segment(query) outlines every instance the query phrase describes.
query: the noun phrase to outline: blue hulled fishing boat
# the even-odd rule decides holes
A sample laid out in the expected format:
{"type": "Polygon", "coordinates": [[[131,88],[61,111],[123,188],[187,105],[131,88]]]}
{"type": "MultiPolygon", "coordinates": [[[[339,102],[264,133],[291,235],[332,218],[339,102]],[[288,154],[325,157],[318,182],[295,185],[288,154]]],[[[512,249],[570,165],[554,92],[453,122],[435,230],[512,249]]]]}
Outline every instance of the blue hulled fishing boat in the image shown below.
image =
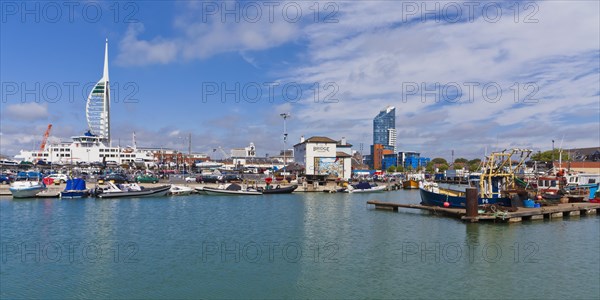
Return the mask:
{"type": "MultiPolygon", "coordinates": [[[[441,188],[435,183],[427,183],[420,188],[421,202],[422,205],[437,206],[455,208],[466,208],[466,196],[465,192],[451,189],[441,188]],[[449,203],[446,206],[445,203],[449,203]]],[[[481,193],[478,199],[478,205],[493,204],[504,206],[511,206],[511,199],[507,197],[500,197],[497,193],[491,197],[481,197],[481,193]]]]}
{"type": "MultiPolygon", "coordinates": [[[[504,206],[511,206],[513,201],[520,199],[518,195],[520,191],[517,183],[515,174],[521,171],[525,161],[531,153],[531,150],[521,149],[514,149],[509,152],[505,151],[494,153],[487,157],[480,175],[469,177],[469,185],[478,189],[478,205],[492,204],[504,206]],[[518,162],[513,161],[513,157],[520,155],[518,162]]],[[[421,205],[440,206],[454,208],[466,208],[466,192],[440,187],[435,183],[428,182],[420,185],[421,205]]]]}

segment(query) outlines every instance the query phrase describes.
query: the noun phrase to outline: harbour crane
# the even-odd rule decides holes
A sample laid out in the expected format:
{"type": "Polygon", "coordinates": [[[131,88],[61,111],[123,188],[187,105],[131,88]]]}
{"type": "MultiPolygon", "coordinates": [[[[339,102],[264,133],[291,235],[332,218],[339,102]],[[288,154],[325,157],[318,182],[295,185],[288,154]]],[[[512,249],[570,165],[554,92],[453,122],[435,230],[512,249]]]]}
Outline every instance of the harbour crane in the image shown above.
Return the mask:
{"type": "Polygon", "coordinates": [[[223,155],[225,160],[230,158],[230,156],[225,152],[221,146],[217,146],[219,147],[217,148],[223,155]]]}
{"type": "Polygon", "coordinates": [[[38,151],[37,155],[39,161],[40,157],[42,157],[43,153],[43,152],[45,149],[47,142],[52,126],[52,124],[48,124],[48,126],[46,130],[40,145],[39,153],[38,151]]]}

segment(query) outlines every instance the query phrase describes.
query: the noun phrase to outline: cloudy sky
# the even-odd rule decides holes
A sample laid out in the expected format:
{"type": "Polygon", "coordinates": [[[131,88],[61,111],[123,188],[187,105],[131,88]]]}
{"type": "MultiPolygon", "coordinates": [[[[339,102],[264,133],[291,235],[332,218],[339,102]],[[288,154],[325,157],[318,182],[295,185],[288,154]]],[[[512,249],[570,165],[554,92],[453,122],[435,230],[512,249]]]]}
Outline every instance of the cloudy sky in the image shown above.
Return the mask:
{"type": "Polygon", "coordinates": [[[2,2],[0,37],[0,75],[2,83],[0,122],[0,154],[15,155],[21,149],[37,148],[47,125],[53,123],[51,141],[65,140],[86,130],[85,103],[90,87],[102,76],[104,41],[108,37],[113,104],[111,113],[113,144],[129,145],[135,130],[139,146],[185,148],[190,132],[194,151],[211,153],[214,148],[242,147],[254,141],[260,155],[277,153],[282,147],[283,120],[279,113],[291,113],[287,123],[290,146],[304,136],[346,137],[355,149],[367,152],[372,141],[372,118],[389,104],[397,108],[398,149],[418,151],[429,157],[449,157],[453,149],[457,157],[477,158],[492,150],[519,146],[543,151],[552,148],[552,140],[566,148],[600,146],[600,11],[599,1],[497,2],[408,1],[288,2],[203,2],[199,1],[101,2],[2,2]]]}

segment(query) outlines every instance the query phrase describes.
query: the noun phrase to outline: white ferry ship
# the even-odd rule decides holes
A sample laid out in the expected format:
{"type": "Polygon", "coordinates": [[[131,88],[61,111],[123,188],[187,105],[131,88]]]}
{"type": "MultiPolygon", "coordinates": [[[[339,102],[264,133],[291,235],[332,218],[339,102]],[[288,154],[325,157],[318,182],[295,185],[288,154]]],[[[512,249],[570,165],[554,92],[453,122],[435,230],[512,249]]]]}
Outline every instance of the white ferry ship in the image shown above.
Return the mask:
{"type": "Polygon", "coordinates": [[[52,163],[65,164],[70,164],[82,162],[113,162],[117,164],[126,164],[130,162],[143,162],[147,163],[154,162],[154,155],[152,151],[139,149],[135,147],[111,147],[105,144],[102,138],[94,135],[89,131],[81,136],[73,136],[71,142],[63,142],[47,146],[44,151],[29,151],[23,150],[14,158],[24,161],[28,161],[32,162],[41,160],[52,163]]]}
{"type": "Polygon", "coordinates": [[[46,145],[43,150],[31,150],[33,151],[22,150],[15,158],[22,161],[36,162],[41,160],[52,163],[70,164],[84,162],[106,162],[120,164],[125,164],[130,162],[147,164],[155,161],[153,151],[138,149],[135,145],[135,133],[134,135],[134,147],[112,147],[110,133],[110,90],[108,66],[108,40],[106,40],[103,76],[93,88],[88,97],[86,107],[86,115],[89,130],[84,135],[72,137],[72,141],[46,145]]]}

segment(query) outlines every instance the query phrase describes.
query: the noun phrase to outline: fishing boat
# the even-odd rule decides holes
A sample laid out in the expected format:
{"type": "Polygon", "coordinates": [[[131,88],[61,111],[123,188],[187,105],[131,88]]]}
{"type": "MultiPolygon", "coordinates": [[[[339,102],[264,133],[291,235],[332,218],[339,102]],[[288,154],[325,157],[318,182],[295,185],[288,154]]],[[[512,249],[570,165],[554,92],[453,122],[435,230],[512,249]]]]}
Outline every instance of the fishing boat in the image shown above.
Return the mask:
{"type": "MultiPolygon", "coordinates": [[[[521,171],[524,165],[525,160],[529,157],[532,151],[525,149],[514,149],[509,152],[505,151],[493,153],[487,157],[481,175],[477,178],[472,178],[469,183],[473,187],[478,189],[478,205],[493,204],[504,206],[511,206],[514,200],[519,199],[518,193],[520,192],[519,188],[516,183],[515,174],[521,171]],[[514,165],[512,158],[520,155],[519,161],[514,165]]],[[[462,191],[441,188],[435,183],[428,182],[421,185],[420,190],[422,205],[449,207],[452,208],[466,208],[466,193],[462,191]]]]}
{"type": "Polygon", "coordinates": [[[372,185],[370,183],[366,182],[360,182],[360,183],[353,185],[349,185],[345,192],[350,193],[365,193],[382,192],[386,190],[386,186],[372,185]]]}
{"type": "Polygon", "coordinates": [[[265,194],[286,194],[293,193],[298,187],[298,185],[293,185],[284,187],[280,187],[278,184],[275,188],[265,188],[265,189],[259,188],[259,192],[262,189],[262,193],[265,194]]]}
{"type": "Polygon", "coordinates": [[[67,180],[65,189],[60,193],[60,198],[67,199],[81,198],[86,197],[90,195],[90,191],[86,187],[86,183],[84,179],[78,178],[70,179],[67,180]]]}
{"type": "MultiPolygon", "coordinates": [[[[441,188],[437,183],[427,182],[420,188],[421,202],[422,205],[456,208],[466,208],[466,192],[447,188],[441,188]]],[[[505,206],[511,206],[511,199],[506,197],[478,197],[478,205],[489,204],[495,204],[505,206]]]]}
{"type": "Polygon", "coordinates": [[[423,181],[424,179],[424,175],[422,174],[409,174],[407,178],[403,181],[403,189],[419,189],[419,182],[423,181]]]}
{"type": "Polygon", "coordinates": [[[42,182],[38,181],[23,180],[21,181],[16,181],[12,183],[9,189],[14,199],[15,198],[28,198],[35,197],[39,193],[46,189],[46,186],[42,182]]]}
{"type": "Polygon", "coordinates": [[[236,196],[245,195],[262,195],[262,192],[252,188],[248,188],[244,189],[238,184],[233,183],[225,186],[221,185],[217,188],[203,187],[203,191],[208,195],[238,195],[236,196]]]}
{"type": "Polygon", "coordinates": [[[118,186],[111,182],[108,182],[108,187],[101,189],[96,189],[96,196],[99,198],[122,198],[126,197],[131,198],[148,197],[165,196],[169,191],[171,187],[170,185],[164,185],[156,187],[150,188],[146,188],[135,183],[123,184],[119,184],[118,186]]]}
{"type": "Polygon", "coordinates": [[[590,198],[589,202],[594,203],[600,203],[600,190],[597,190],[595,193],[593,198],[590,198]]]}
{"type": "Polygon", "coordinates": [[[195,190],[191,188],[192,187],[173,185],[171,185],[169,192],[170,195],[178,196],[189,195],[195,190]]]}
{"type": "Polygon", "coordinates": [[[413,179],[408,179],[403,181],[403,189],[418,189],[419,187],[419,182],[413,179]]]}
{"type": "Polygon", "coordinates": [[[574,174],[571,174],[565,175],[566,181],[567,186],[591,185],[592,185],[600,183],[600,174],[578,173],[574,174]]]}

